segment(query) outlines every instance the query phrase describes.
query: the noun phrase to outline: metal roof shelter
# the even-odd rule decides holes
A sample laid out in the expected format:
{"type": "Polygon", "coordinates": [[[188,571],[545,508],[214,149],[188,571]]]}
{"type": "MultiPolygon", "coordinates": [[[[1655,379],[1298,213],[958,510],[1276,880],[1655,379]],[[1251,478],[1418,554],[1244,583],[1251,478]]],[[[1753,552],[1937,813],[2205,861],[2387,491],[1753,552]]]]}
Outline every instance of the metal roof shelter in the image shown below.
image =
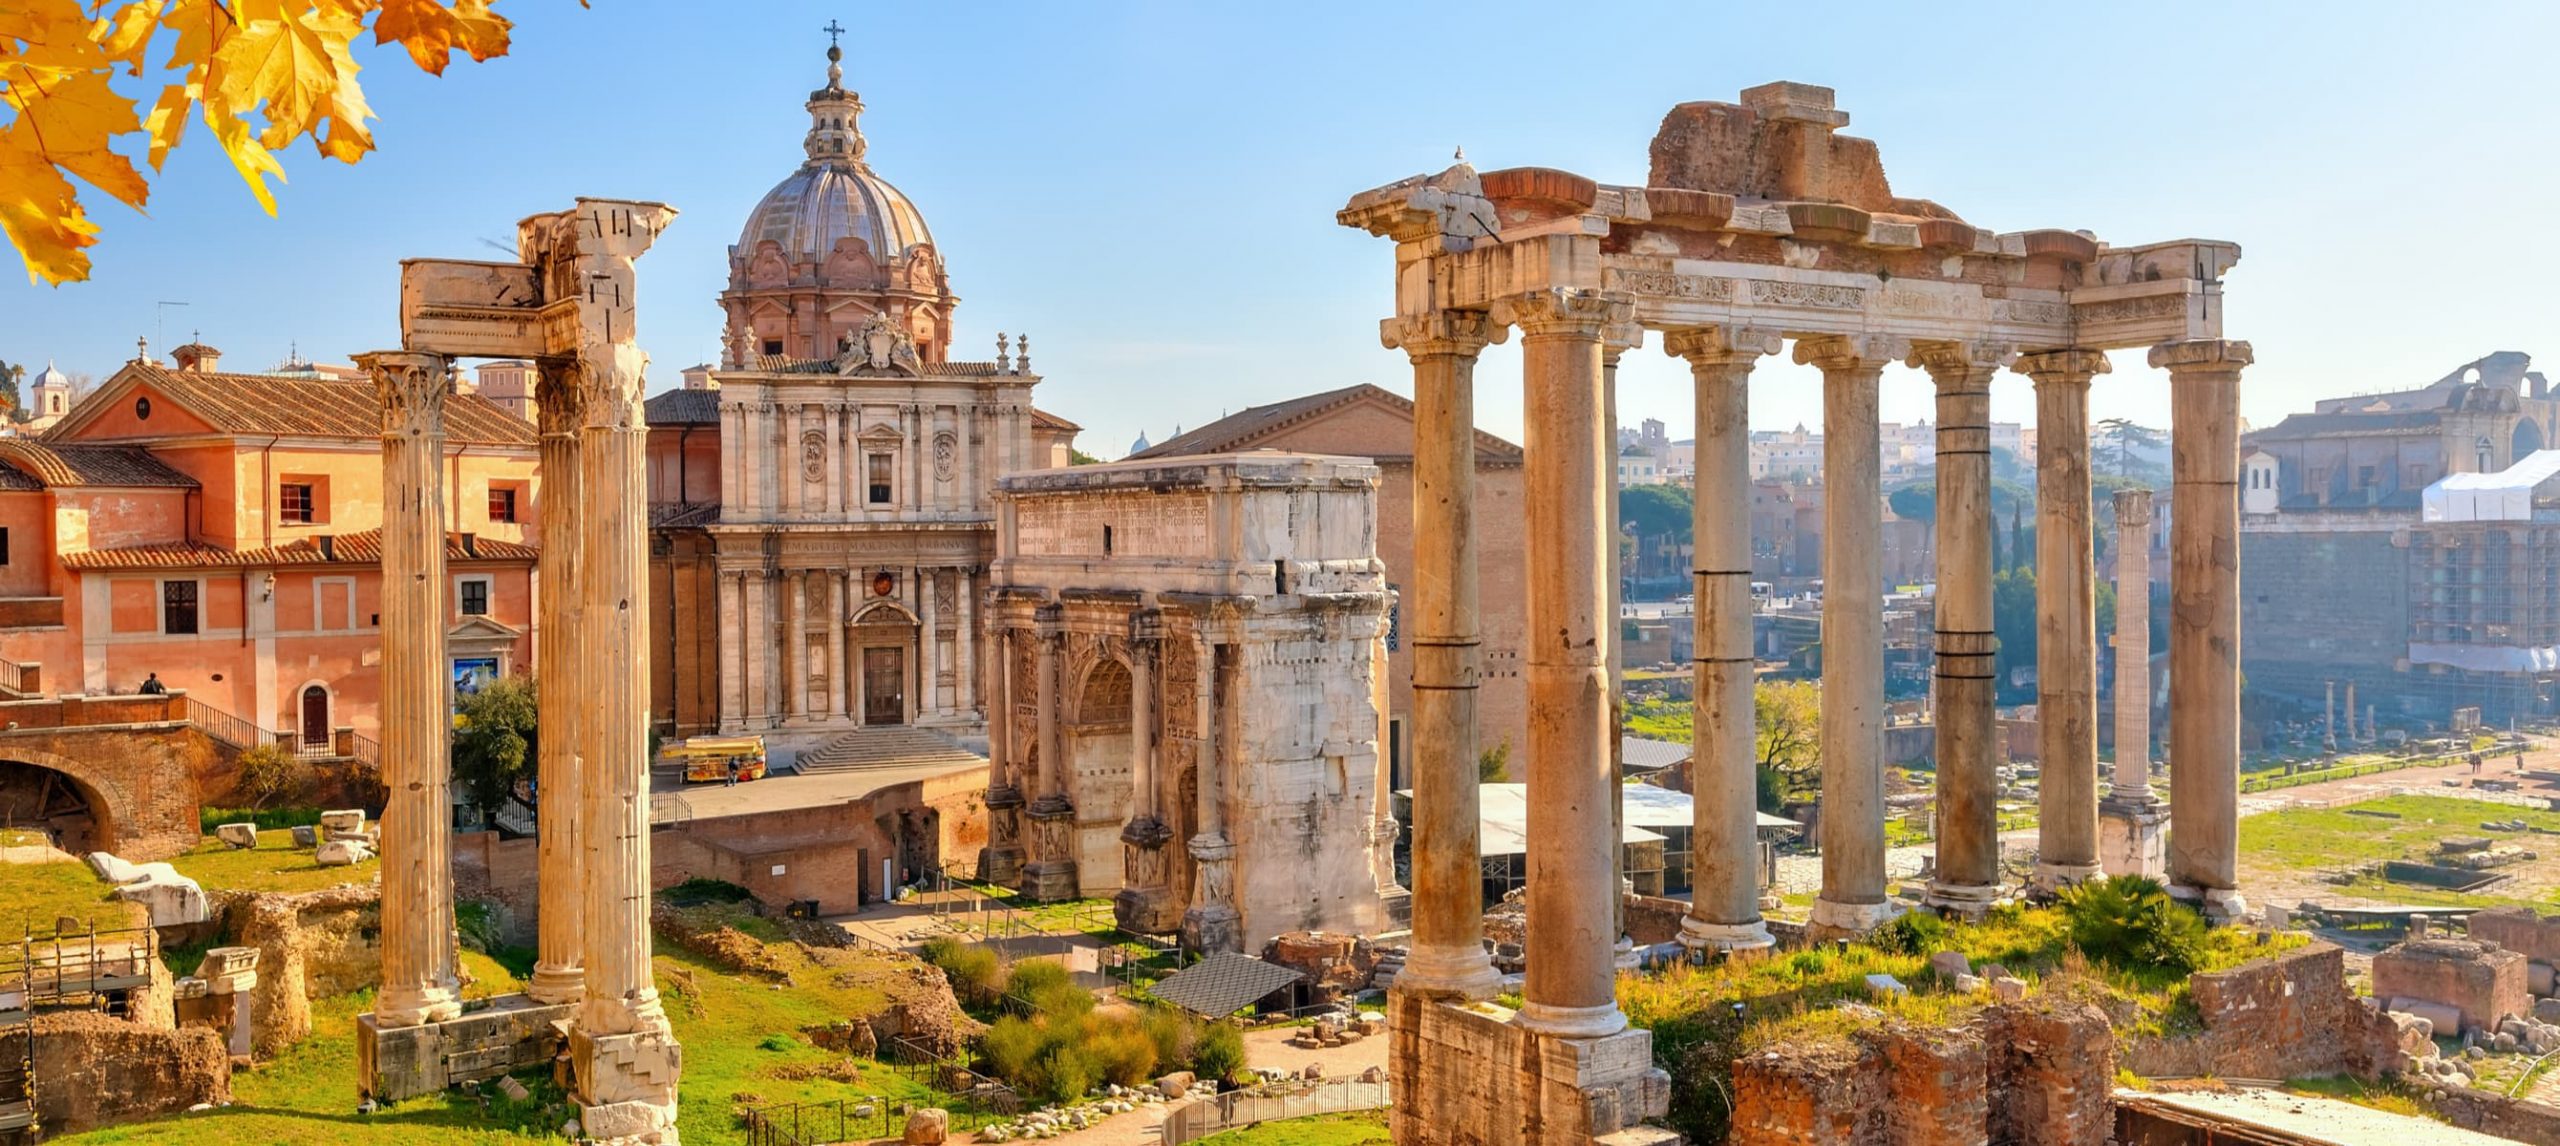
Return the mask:
{"type": "Polygon", "coordinates": [[[2538,486],[2560,474],[2560,450],[2543,450],[2534,452],[2498,473],[2453,473],[2427,486],[2422,495],[2422,519],[2427,522],[2522,521],[2531,520],[2533,493],[2538,486]]]}
{"type": "Polygon", "coordinates": [[[1294,985],[1304,977],[1300,972],[1253,957],[1231,952],[1216,952],[1160,981],[1149,992],[1195,1014],[1212,1019],[1223,1018],[1245,1008],[1261,998],[1294,985]]]}

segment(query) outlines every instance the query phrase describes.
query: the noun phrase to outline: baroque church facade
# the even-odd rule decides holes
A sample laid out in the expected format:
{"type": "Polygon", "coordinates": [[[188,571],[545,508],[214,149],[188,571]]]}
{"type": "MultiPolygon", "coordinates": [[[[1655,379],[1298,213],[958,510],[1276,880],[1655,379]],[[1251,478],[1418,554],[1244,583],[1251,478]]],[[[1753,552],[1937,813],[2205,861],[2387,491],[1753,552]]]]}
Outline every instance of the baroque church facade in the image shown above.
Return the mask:
{"type": "Polygon", "coordinates": [[[1066,463],[1077,426],[1034,409],[1029,340],[998,335],[993,360],[955,361],[953,315],[959,301],[921,211],[868,165],[858,94],[844,88],[833,48],[826,86],[809,95],[805,161],[757,203],[731,250],[720,365],[686,372],[686,387],[649,403],[658,654],[655,712],[664,731],[765,734],[778,759],[824,759],[822,749],[861,729],[926,728],[965,743],[983,743],[991,654],[980,646],[978,614],[993,553],[994,487],[1000,475],[1066,463]]]}

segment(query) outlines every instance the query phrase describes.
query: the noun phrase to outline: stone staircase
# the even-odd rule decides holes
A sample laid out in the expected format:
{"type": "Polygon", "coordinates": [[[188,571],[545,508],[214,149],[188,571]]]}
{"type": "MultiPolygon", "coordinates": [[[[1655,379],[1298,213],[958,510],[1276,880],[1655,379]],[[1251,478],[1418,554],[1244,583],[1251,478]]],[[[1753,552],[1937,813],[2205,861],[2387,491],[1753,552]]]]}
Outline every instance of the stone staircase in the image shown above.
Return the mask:
{"type": "Polygon", "coordinates": [[[913,727],[864,728],[838,736],[815,749],[801,753],[793,766],[801,774],[821,774],[882,768],[948,764],[957,765],[984,763],[984,759],[937,732],[913,727]]]}

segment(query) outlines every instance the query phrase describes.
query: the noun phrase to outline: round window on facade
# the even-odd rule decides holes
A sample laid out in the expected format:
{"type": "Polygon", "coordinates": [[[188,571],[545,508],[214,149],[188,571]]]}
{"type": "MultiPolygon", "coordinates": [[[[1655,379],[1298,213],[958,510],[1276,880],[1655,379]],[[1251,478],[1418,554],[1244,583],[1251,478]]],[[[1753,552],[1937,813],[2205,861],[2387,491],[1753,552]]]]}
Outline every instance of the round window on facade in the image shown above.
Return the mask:
{"type": "Polygon", "coordinates": [[[151,403],[147,396],[135,398],[134,413],[138,420],[147,420],[151,414],[151,403]]]}
{"type": "Polygon", "coordinates": [[[883,570],[876,573],[872,581],[872,588],[875,595],[884,597],[892,595],[896,590],[896,578],[890,571],[883,570]]]}

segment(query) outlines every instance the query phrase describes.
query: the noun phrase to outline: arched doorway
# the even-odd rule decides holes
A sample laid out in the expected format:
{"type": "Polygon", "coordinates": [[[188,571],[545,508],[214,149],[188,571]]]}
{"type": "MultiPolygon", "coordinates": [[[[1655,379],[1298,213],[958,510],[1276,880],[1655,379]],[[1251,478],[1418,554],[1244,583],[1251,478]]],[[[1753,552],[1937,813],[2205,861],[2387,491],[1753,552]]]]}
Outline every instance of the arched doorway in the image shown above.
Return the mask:
{"type": "Polygon", "coordinates": [[[857,694],[850,699],[863,726],[878,727],[903,725],[911,722],[919,628],[915,617],[893,601],[877,601],[857,615],[848,627],[849,680],[857,694]]]}
{"type": "Polygon", "coordinates": [[[301,691],[298,709],[299,740],[304,747],[319,747],[331,743],[331,724],[330,719],[331,699],[326,688],[314,682],[301,691]]]}
{"type": "Polygon", "coordinates": [[[18,833],[29,833],[73,855],[99,850],[111,850],[117,839],[110,809],[87,784],[59,770],[13,760],[0,760],[0,841],[19,843],[18,833]]]}
{"type": "Polygon", "coordinates": [[[1077,811],[1079,876],[1085,894],[1118,888],[1123,867],[1119,832],[1132,812],[1133,677],[1126,664],[1104,655],[1087,669],[1066,709],[1071,716],[1064,737],[1068,782],[1077,811]]]}
{"type": "Polygon", "coordinates": [[[2509,455],[2512,462],[2518,462],[2543,448],[2544,444],[2541,427],[2527,417],[2518,421],[2511,435],[2511,450],[2509,455]]]}

